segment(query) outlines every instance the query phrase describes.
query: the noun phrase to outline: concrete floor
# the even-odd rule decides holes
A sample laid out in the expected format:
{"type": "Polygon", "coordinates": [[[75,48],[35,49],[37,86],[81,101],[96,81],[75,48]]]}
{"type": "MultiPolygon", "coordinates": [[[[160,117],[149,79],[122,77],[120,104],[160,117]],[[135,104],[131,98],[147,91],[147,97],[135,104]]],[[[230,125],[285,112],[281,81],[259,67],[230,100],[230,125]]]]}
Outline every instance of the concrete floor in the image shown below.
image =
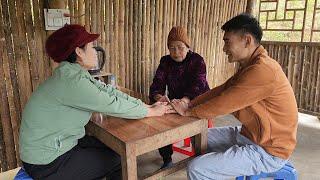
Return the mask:
{"type": "MultiPolygon", "coordinates": [[[[296,149],[291,158],[291,161],[297,170],[300,180],[319,180],[320,178],[320,160],[320,121],[316,117],[303,114],[299,114],[298,141],[296,149]]],[[[160,156],[157,151],[152,151],[154,152],[147,153],[139,157],[138,158],[138,174],[143,175],[151,173],[160,168],[162,161],[160,156]]],[[[222,126],[237,125],[241,124],[231,115],[217,118],[215,122],[216,127],[222,126]]],[[[162,178],[162,180],[183,180],[187,179],[185,168],[177,172],[166,177],[162,178]]],[[[0,174],[0,180],[12,180],[14,176],[17,172],[19,168],[5,172],[0,174]]],[[[187,157],[178,153],[174,153],[173,157],[174,163],[187,157]]]]}
{"type": "MultiPolygon", "coordinates": [[[[300,180],[320,180],[320,139],[320,121],[316,117],[303,114],[299,114],[299,122],[297,140],[298,138],[298,143],[296,148],[291,158],[291,162],[295,167],[297,171],[300,180]]],[[[152,151],[154,152],[147,153],[143,155],[138,158],[138,174],[143,175],[148,174],[158,169],[161,165],[162,161],[160,156],[156,151],[152,151]]],[[[215,127],[223,126],[236,125],[240,125],[239,121],[237,121],[233,116],[229,115],[217,118],[215,122],[215,127]]],[[[183,180],[187,179],[186,173],[185,169],[184,169],[161,179],[168,180],[183,180]]],[[[173,156],[174,162],[178,161],[187,157],[175,152],[173,156]]]]}

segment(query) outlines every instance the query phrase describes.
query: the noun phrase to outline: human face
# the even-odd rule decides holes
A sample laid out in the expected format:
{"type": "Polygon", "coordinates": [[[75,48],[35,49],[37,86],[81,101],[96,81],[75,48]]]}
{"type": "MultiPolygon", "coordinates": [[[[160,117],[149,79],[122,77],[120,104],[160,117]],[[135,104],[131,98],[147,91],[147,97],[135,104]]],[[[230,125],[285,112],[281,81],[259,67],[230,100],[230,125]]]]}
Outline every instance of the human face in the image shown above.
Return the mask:
{"type": "Polygon", "coordinates": [[[189,50],[189,48],[181,41],[172,41],[168,46],[169,51],[170,53],[170,57],[177,62],[181,62],[185,59],[187,54],[189,50]]]}
{"type": "Polygon", "coordinates": [[[76,52],[78,56],[77,58],[77,62],[85,69],[90,70],[88,69],[92,69],[96,67],[98,62],[97,53],[97,52],[94,47],[92,42],[91,42],[87,44],[83,49],[78,47],[76,48],[76,52]]]}
{"type": "Polygon", "coordinates": [[[251,53],[249,56],[249,51],[247,41],[245,35],[240,34],[242,33],[234,32],[225,32],[223,39],[224,41],[223,51],[225,52],[228,57],[229,64],[230,63],[234,62],[238,62],[241,64],[246,62],[249,60],[251,53]]]}

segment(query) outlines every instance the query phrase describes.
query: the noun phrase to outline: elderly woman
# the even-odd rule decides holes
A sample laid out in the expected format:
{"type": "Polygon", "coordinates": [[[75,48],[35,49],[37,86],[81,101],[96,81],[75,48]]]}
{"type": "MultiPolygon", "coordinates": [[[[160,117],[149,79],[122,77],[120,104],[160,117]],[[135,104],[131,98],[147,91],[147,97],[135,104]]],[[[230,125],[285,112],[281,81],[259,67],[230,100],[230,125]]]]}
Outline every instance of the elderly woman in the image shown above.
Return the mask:
{"type": "MultiPolygon", "coordinates": [[[[188,104],[192,99],[209,90],[209,88],[206,77],[206,65],[203,58],[198,54],[190,50],[190,40],[188,36],[185,28],[178,26],[172,28],[170,32],[169,32],[167,45],[169,50],[169,55],[163,56],[161,59],[151,86],[150,91],[149,97],[151,102],[162,101],[168,101],[175,99],[184,103],[188,104]],[[168,88],[168,97],[165,95],[166,85],[168,88]]],[[[162,157],[164,162],[161,168],[164,168],[172,165],[172,159],[171,157],[173,153],[172,146],[173,145],[169,145],[159,149],[160,154],[162,157]]]]}
{"type": "Polygon", "coordinates": [[[121,177],[120,156],[93,137],[86,136],[84,127],[88,122],[93,112],[100,112],[107,115],[131,119],[137,119],[152,116],[162,116],[169,108],[164,104],[158,103],[150,106],[145,104],[140,100],[129,96],[117,90],[111,86],[101,83],[90,76],[87,70],[93,68],[97,63],[97,53],[93,46],[92,41],[96,40],[99,35],[88,33],[83,26],[77,25],[67,25],[62,28],[54,32],[46,41],[46,50],[48,55],[55,61],[59,63],[53,74],[34,91],[23,111],[20,132],[20,156],[26,171],[33,179],[79,179],[84,180],[105,177],[112,179],[121,177]]]}

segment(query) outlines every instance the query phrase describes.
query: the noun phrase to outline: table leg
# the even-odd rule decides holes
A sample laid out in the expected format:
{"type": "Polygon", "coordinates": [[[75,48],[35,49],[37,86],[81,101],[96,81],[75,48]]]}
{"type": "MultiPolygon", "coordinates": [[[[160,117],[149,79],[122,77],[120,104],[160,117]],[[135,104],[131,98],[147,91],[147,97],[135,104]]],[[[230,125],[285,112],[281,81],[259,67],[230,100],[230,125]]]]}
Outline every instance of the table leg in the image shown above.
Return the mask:
{"type": "Polygon", "coordinates": [[[206,153],[207,149],[207,145],[208,137],[207,138],[208,130],[208,124],[207,120],[202,122],[205,122],[202,125],[201,129],[201,133],[196,135],[195,136],[195,153],[198,155],[206,153]]]}
{"type": "Polygon", "coordinates": [[[125,180],[136,180],[138,179],[137,174],[137,158],[134,152],[134,148],[130,147],[130,145],[127,145],[126,150],[126,154],[121,156],[122,174],[122,179],[125,180]]]}

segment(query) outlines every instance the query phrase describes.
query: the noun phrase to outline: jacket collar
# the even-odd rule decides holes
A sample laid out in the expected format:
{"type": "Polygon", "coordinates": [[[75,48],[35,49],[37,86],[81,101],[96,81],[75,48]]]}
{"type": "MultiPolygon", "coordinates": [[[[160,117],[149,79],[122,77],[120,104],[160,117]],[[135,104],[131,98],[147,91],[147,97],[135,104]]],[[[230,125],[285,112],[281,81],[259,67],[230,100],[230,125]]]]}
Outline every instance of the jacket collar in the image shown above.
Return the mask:
{"type": "Polygon", "coordinates": [[[267,52],[262,45],[259,45],[255,50],[251,56],[249,62],[250,62],[254,63],[257,59],[258,56],[262,54],[267,54],[267,52]]]}
{"type": "Polygon", "coordinates": [[[241,69],[245,69],[251,65],[255,64],[257,59],[258,59],[258,55],[259,56],[262,54],[267,54],[267,52],[262,45],[259,45],[254,51],[249,59],[247,65],[246,63],[245,67],[241,67],[241,65],[239,70],[241,71],[241,69]]]}

